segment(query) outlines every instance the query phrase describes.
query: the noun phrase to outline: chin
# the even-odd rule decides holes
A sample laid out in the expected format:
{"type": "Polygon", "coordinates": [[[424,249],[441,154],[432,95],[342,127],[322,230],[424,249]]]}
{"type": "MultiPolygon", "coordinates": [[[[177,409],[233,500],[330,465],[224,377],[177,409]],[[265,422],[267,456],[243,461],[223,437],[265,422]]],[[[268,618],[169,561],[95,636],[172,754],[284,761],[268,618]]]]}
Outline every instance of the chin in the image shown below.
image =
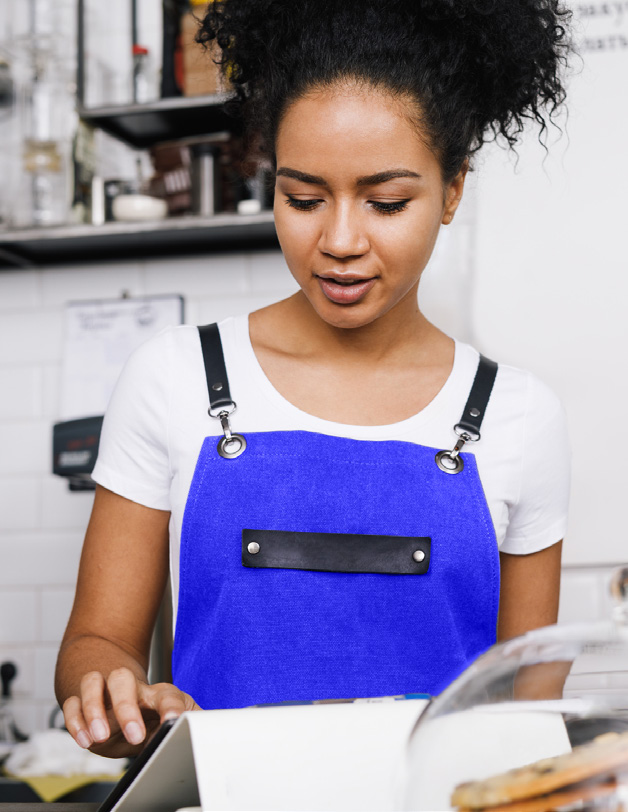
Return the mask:
{"type": "Polygon", "coordinates": [[[382,314],[365,303],[361,303],[354,305],[338,305],[326,300],[318,306],[313,304],[314,309],[318,316],[330,326],[341,329],[356,329],[367,325],[375,321],[382,314]]]}

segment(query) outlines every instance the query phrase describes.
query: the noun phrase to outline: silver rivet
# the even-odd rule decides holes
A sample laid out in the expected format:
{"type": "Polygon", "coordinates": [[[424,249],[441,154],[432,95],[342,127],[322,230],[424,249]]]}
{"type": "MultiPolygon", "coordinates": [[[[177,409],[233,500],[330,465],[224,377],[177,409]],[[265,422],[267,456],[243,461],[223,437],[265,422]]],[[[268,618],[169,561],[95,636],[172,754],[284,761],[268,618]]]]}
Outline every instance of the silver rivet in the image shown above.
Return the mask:
{"type": "Polygon", "coordinates": [[[247,549],[249,553],[253,555],[257,554],[260,550],[260,546],[257,542],[253,541],[248,544],[247,549]]]}
{"type": "Polygon", "coordinates": [[[475,418],[479,416],[481,411],[476,408],[472,408],[470,411],[470,416],[471,416],[475,418]]]}
{"type": "Polygon", "coordinates": [[[223,383],[219,382],[216,383],[212,385],[212,390],[217,391],[221,391],[223,388],[223,383]]]}
{"type": "Polygon", "coordinates": [[[421,563],[425,558],[425,553],[424,551],[419,549],[414,552],[412,556],[414,560],[418,563],[421,563]]]}

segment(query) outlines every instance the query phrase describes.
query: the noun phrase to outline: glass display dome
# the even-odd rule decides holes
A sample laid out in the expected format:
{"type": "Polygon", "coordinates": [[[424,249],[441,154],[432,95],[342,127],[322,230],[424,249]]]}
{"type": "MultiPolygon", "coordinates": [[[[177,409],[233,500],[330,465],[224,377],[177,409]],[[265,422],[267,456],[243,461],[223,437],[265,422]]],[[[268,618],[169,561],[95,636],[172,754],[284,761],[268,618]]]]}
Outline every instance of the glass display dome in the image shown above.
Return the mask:
{"type": "Polygon", "coordinates": [[[581,810],[628,812],[628,567],[617,570],[610,586],[616,604],[612,617],[603,622],[547,626],[491,648],[429,704],[417,722],[408,743],[403,807],[408,810],[490,810],[494,812],[530,812],[581,810]]]}

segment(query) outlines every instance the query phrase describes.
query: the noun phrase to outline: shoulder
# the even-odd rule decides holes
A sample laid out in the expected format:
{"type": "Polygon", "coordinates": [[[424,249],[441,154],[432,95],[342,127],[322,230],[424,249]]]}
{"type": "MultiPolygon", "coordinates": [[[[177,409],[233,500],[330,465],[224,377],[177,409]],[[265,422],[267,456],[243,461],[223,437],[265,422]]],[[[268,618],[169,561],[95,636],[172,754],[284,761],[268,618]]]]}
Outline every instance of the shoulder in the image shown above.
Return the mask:
{"type": "MultiPolygon", "coordinates": [[[[130,356],[125,366],[126,374],[139,375],[143,378],[157,377],[164,383],[163,375],[167,370],[178,378],[187,374],[198,374],[202,369],[202,356],[198,325],[179,325],[165,328],[141,344],[130,356]]],[[[231,347],[235,341],[234,318],[227,318],[218,323],[223,346],[231,347]]]]}
{"type": "MultiPolygon", "coordinates": [[[[564,415],[564,410],[560,399],[551,387],[532,372],[494,359],[498,364],[497,372],[486,413],[486,424],[495,426],[508,425],[531,421],[538,425],[543,425],[564,415]]],[[[468,343],[456,342],[456,352],[460,357],[460,377],[469,391],[475,376],[480,357],[480,353],[468,343]]]]}

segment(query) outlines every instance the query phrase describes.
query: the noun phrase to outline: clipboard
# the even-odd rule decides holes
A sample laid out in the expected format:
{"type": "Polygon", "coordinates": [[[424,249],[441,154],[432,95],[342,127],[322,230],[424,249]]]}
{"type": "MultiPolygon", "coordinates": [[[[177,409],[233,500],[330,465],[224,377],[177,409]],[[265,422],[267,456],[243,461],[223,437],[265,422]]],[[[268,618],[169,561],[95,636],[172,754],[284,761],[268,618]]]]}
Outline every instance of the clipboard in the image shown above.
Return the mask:
{"type": "Polygon", "coordinates": [[[159,730],[97,812],[175,812],[185,807],[200,807],[204,810],[272,810],[353,812],[400,809],[404,790],[407,741],[416,721],[427,704],[427,699],[390,699],[322,704],[292,704],[235,709],[188,712],[159,730]]]}

